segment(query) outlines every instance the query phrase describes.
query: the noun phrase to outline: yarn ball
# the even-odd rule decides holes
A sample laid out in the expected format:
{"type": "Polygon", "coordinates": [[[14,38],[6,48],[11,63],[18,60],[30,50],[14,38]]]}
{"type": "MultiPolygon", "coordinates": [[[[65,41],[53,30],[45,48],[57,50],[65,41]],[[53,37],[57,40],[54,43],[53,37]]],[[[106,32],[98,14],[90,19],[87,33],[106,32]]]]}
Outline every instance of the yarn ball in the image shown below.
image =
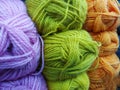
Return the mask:
{"type": "Polygon", "coordinates": [[[108,31],[112,31],[116,29],[120,24],[120,17],[119,19],[120,15],[120,11],[118,7],[118,5],[115,0],[87,0],[88,6],[88,12],[86,21],[84,27],[85,29],[91,32],[91,31],[94,32],[108,31]]]}
{"type": "Polygon", "coordinates": [[[47,80],[63,80],[75,77],[81,73],[87,71],[88,69],[94,61],[98,55],[99,51],[98,47],[100,46],[100,43],[98,43],[92,40],[92,39],[88,32],[84,30],[73,30],[71,31],[63,32],[49,36],[44,39],[44,43],[45,47],[44,46],[45,58],[45,66],[43,72],[47,80]]]}
{"type": "Polygon", "coordinates": [[[32,19],[36,24],[37,27],[40,34],[44,36],[44,37],[49,35],[52,34],[63,31],[68,30],[77,29],[81,29],[85,21],[87,12],[87,4],[86,0],[26,0],[26,4],[27,6],[28,12],[32,19]]]}
{"type": "Polygon", "coordinates": [[[45,81],[43,76],[41,75],[32,75],[22,78],[19,79],[15,81],[1,82],[0,85],[0,90],[49,90],[47,88],[46,81],[45,81]]]}
{"type": "Polygon", "coordinates": [[[101,42],[101,44],[99,56],[105,56],[110,55],[114,53],[116,53],[117,49],[118,51],[119,43],[119,39],[117,34],[116,31],[103,31],[105,32],[94,33],[90,32],[90,33],[92,37],[95,41],[101,42]]]}
{"type": "Polygon", "coordinates": [[[88,75],[90,80],[90,90],[113,90],[115,89],[110,89],[110,87],[114,88],[117,87],[113,84],[115,83],[114,81],[115,77],[117,77],[119,73],[120,69],[120,63],[119,59],[116,54],[113,54],[108,56],[102,57],[98,57],[95,61],[93,65],[92,65],[90,69],[92,69],[88,71],[88,75]],[[93,68],[96,67],[97,64],[98,66],[97,68],[93,68]]]}
{"type": "Polygon", "coordinates": [[[87,73],[85,72],[84,72],[82,73],[75,78],[67,79],[69,80],[59,81],[47,81],[48,86],[49,90],[88,90],[89,88],[89,83],[90,85],[89,80],[87,73]]]}
{"type": "MultiPolygon", "coordinates": [[[[40,55],[43,53],[41,48],[43,47],[42,42],[43,44],[42,39],[37,33],[37,31],[34,25],[34,24],[30,18],[27,14],[25,5],[24,4],[21,0],[0,0],[0,81],[11,80],[15,80],[19,78],[27,75],[35,71],[38,65],[40,56],[42,56],[42,62],[43,60],[43,55],[40,55]]],[[[43,64],[41,63],[40,63],[42,68],[41,69],[43,68],[43,64]]]]}

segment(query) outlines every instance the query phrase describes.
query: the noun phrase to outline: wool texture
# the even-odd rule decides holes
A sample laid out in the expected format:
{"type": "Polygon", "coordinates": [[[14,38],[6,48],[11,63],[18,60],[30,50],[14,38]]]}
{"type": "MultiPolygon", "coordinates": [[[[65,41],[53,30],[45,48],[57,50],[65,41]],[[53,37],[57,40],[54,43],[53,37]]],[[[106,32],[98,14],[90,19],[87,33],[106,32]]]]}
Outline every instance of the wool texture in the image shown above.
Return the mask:
{"type": "Polygon", "coordinates": [[[40,70],[37,72],[41,72],[43,68],[44,64],[43,49],[43,41],[41,37],[37,34],[37,31],[34,24],[30,18],[27,14],[26,8],[24,3],[20,0],[0,0],[0,81],[2,81],[15,80],[19,78],[27,75],[31,73],[35,72],[36,69],[39,63],[41,66],[40,70]],[[40,59],[41,61],[38,60],[40,59]]]}
{"type": "Polygon", "coordinates": [[[82,73],[75,78],[71,78],[63,81],[47,81],[49,90],[89,90],[89,84],[90,86],[89,78],[86,72],[84,72],[82,73]]]}
{"type": "Polygon", "coordinates": [[[88,11],[87,18],[85,23],[84,28],[90,32],[94,32],[109,31],[115,31],[120,24],[120,17],[119,19],[120,15],[120,11],[117,4],[115,0],[87,0],[88,6],[88,11]]]}
{"type": "Polygon", "coordinates": [[[98,57],[100,43],[98,43],[92,40],[92,38],[87,31],[83,30],[74,30],[70,31],[62,32],[61,33],[49,36],[44,39],[44,43],[45,47],[44,46],[45,60],[45,66],[43,72],[43,73],[47,79],[48,80],[62,80],[69,79],[75,77],[83,72],[87,71],[96,58],[97,57],[98,57]]]}
{"type": "Polygon", "coordinates": [[[117,34],[116,31],[106,31],[97,33],[90,32],[90,33],[93,39],[96,41],[101,43],[101,46],[99,52],[99,56],[107,56],[112,54],[116,52],[117,52],[119,45],[119,39],[117,34]]]}
{"type": "Polygon", "coordinates": [[[47,87],[46,82],[44,78],[41,74],[37,75],[30,75],[26,77],[18,79],[19,80],[4,82],[0,82],[0,90],[48,90],[47,87]]]}
{"type": "Polygon", "coordinates": [[[44,37],[45,37],[52,34],[68,30],[77,29],[81,29],[85,21],[87,12],[87,4],[86,0],[26,0],[26,4],[27,6],[28,12],[30,16],[35,23],[37,27],[40,34],[44,37]]]}
{"type": "Polygon", "coordinates": [[[88,72],[88,74],[90,81],[90,90],[116,90],[116,86],[117,87],[115,83],[115,80],[114,79],[119,75],[120,67],[120,63],[119,59],[116,54],[112,54],[112,55],[101,57],[99,57],[96,59],[88,72]]]}

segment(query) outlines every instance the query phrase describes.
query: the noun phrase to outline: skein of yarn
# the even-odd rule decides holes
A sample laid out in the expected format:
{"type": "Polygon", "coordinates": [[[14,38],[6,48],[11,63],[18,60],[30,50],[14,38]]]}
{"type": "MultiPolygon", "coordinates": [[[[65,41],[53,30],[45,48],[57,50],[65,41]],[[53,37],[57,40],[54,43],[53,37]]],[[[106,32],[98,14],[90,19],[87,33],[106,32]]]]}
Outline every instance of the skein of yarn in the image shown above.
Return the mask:
{"type": "Polygon", "coordinates": [[[47,80],[62,80],[69,79],[75,77],[83,72],[87,71],[88,69],[94,61],[98,55],[99,52],[98,48],[100,45],[100,44],[92,40],[92,39],[88,32],[84,30],[71,30],[73,31],[69,31],[63,32],[49,36],[44,39],[45,46],[44,50],[45,54],[45,66],[43,72],[44,75],[47,80]]]}
{"type": "Polygon", "coordinates": [[[90,85],[89,80],[87,73],[85,72],[82,73],[75,78],[67,79],[69,80],[59,81],[47,81],[49,90],[88,90],[89,88],[89,83],[90,85]]]}
{"type": "Polygon", "coordinates": [[[102,46],[101,44],[99,55],[100,56],[105,56],[110,55],[116,52],[119,46],[119,39],[117,34],[116,31],[106,31],[97,33],[90,32],[90,33],[92,37],[95,41],[101,42],[102,46]]]}
{"type": "MultiPolygon", "coordinates": [[[[88,73],[88,75],[90,79],[90,90],[116,90],[114,89],[109,88],[115,83],[114,78],[118,76],[120,69],[120,65],[119,58],[115,55],[117,54],[113,54],[108,56],[102,57],[98,57],[95,61],[91,68],[97,67],[96,66],[96,64],[99,63],[98,67],[97,68],[93,70],[89,70],[88,73]]],[[[113,88],[117,87],[115,86],[116,87],[111,87],[113,88]]]]}
{"type": "Polygon", "coordinates": [[[44,37],[49,35],[52,34],[63,31],[67,30],[78,29],[80,30],[82,27],[84,22],[85,22],[87,11],[87,5],[86,0],[26,0],[26,4],[28,9],[28,12],[34,22],[35,22],[40,34],[44,36],[44,37]]]}
{"type": "Polygon", "coordinates": [[[16,81],[2,82],[0,84],[0,90],[47,90],[47,86],[43,76],[41,75],[31,75],[17,80],[16,81]]]}
{"type": "Polygon", "coordinates": [[[43,54],[42,50],[43,46],[42,38],[38,35],[35,27],[29,16],[27,15],[26,8],[24,4],[21,0],[0,0],[0,81],[15,80],[19,78],[27,75],[35,71],[38,65],[40,57],[41,55],[42,61],[41,66],[41,70],[39,71],[40,73],[43,68],[43,54]]]}
{"type": "Polygon", "coordinates": [[[120,25],[120,18],[119,20],[120,15],[120,11],[117,4],[115,0],[87,0],[88,5],[88,9],[87,20],[86,20],[84,28],[90,32],[92,31],[93,32],[109,31],[113,31],[114,30],[115,32],[116,28],[120,25]]]}

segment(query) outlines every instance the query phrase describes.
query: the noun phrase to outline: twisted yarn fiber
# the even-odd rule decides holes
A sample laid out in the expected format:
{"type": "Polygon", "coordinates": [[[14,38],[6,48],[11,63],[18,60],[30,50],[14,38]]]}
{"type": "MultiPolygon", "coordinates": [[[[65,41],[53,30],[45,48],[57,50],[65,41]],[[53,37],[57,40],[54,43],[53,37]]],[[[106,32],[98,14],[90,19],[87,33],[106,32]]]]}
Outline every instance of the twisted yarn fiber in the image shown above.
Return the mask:
{"type": "Polygon", "coordinates": [[[94,40],[97,41],[101,42],[102,46],[101,44],[99,55],[100,56],[105,56],[110,55],[116,52],[119,46],[119,39],[117,34],[116,31],[103,31],[105,32],[94,33],[90,32],[91,35],[94,40]]]}
{"type": "Polygon", "coordinates": [[[26,0],[26,4],[28,9],[28,12],[34,22],[35,22],[40,34],[44,36],[44,37],[50,34],[52,34],[63,31],[67,30],[76,29],[81,29],[83,25],[84,21],[85,22],[87,11],[87,5],[86,0],[26,0]]]}
{"type": "MultiPolygon", "coordinates": [[[[36,29],[34,26],[33,22],[31,20],[28,16],[26,10],[26,8],[23,2],[19,0],[0,0],[0,81],[9,80],[14,80],[27,75],[35,71],[38,65],[40,56],[41,55],[41,51],[40,51],[43,46],[42,45],[42,41],[41,37],[37,34],[36,29]]],[[[43,64],[42,67],[43,69],[43,64]]]]}
{"type": "Polygon", "coordinates": [[[68,79],[63,81],[47,81],[49,90],[89,90],[89,83],[90,85],[89,80],[87,73],[85,72],[82,73],[75,78],[68,79]]]}
{"type": "Polygon", "coordinates": [[[120,21],[119,16],[120,18],[120,12],[117,4],[115,0],[87,0],[88,6],[88,12],[87,19],[85,23],[85,26],[84,26],[86,30],[94,32],[109,31],[113,31],[114,29],[114,32],[119,25],[120,25],[120,21]]]}
{"type": "Polygon", "coordinates": [[[47,90],[47,88],[46,83],[42,75],[32,75],[30,76],[29,76],[19,79],[15,81],[3,82],[0,83],[0,90],[47,90]]]}
{"type": "Polygon", "coordinates": [[[116,86],[114,79],[118,74],[120,70],[120,65],[119,58],[115,55],[117,54],[113,54],[111,55],[102,57],[98,57],[95,61],[91,68],[94,68],[95,67],[97,63],[99,63],[98,66],[99,64],[98,68],[91,71],[88,71],[88,75],[90,79],[90,90],[115,90],[116,86]]]}
{"type": "Polygon", "coordinates": [[[91,65],[98,55],[98,50],[99,44],[97,42],[93,41],[89,34],[84,30],[73,30],[71,31],[63,32],[53,35],[49,36],[44,39],[45,47],[44,49],[45,53],[45,66],[43,72],[47,80],[62,80],[69,79],[75,77],[84,72],[88,70],[88,69],[91,65]]]}

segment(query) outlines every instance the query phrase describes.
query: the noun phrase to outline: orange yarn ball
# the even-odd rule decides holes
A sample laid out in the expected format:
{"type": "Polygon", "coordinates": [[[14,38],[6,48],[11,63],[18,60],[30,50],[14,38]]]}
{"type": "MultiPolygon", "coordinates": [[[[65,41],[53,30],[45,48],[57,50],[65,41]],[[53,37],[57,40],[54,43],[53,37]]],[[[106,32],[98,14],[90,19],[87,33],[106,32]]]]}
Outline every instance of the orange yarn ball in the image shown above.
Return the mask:
{"type": "Polygon", "coordinates": [[[116,52],[119,46],[119,39],[117,34],[116,31],[103,31],[105,32],[94,33],[90,32],[90,33],[92,37],[95,41],[101,42],[101,48],[100,46],[99,56],[105,56],[110,55],[116,52]]]}
{"type": "Polygon", "coordinates": [[[87,19],[85,23],[84,28],[90,32],[92,32],[90,31],[95,32],[108,31],[115,30],[120,24],[120,18],[119,20],[120,15],[120,11],[117,4],[115,0],[87,0],[88,6],[88,12],[87,19]]]}
{"type": "MultiPolygon", "coordinates": [[[[117,54],[113,54],[108,56],[102,57],[98,57],[93,64],[90,69],[90,71],[88,71],[88,75],[90,79],[90,90],[110,90],[110,88],[111,87],[115,88],[116,86],[114,81],[113,81],[116,76],[117,76],[119,71],[120,71],[120,63],[119,58],[115,55],[117,54]],[[92,69],[96,67],[97,67],[96,69],[92,69]],[[97,66],[98,64],[98,68],[97,66]]],[[[113,89],[111,89],[111,90],[115,90],[113,89]]]]}

